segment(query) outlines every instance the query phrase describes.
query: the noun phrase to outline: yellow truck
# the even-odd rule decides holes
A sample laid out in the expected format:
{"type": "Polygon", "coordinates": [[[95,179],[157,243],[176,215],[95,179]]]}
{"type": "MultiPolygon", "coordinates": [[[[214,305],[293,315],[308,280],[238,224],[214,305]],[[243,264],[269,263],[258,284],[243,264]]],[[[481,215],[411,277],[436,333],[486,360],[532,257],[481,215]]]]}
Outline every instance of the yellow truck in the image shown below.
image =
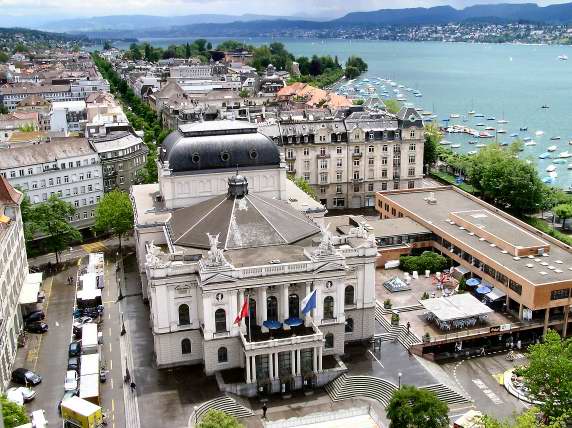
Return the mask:
{"type": "Polygon", "coordinates": [[[64,428],[99,428],[103,426],[103,415],[101,407],[79,397],[72,397],[63,401],[61,405],[63,424],[64,428]]]}

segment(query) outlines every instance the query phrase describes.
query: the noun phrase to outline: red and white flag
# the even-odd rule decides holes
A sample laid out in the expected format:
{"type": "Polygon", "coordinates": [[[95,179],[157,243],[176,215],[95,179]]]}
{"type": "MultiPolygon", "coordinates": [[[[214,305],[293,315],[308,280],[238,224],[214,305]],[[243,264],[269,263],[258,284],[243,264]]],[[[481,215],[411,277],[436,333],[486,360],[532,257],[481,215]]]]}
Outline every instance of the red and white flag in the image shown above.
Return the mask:
{"type": "Polygon", "coordinates": [[[245,297],[244,302],[239,314],[237,316],[234,322],[234,324],[236,324],[240,325],[242,319],[248,316],[248,299],[246,298],[245,297]]]}

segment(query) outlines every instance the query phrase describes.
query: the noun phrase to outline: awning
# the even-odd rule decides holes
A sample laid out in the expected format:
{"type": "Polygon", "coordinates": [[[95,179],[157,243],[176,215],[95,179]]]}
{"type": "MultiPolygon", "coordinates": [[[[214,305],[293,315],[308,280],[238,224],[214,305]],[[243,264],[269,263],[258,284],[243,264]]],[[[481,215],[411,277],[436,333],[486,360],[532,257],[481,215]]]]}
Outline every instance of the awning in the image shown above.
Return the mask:
{"type": "Polygon", "coordinates": [[[486,286],[481,284],[476,290],[477,293],[480,294],[487,294],[491,292],[491,288],[490,288],[486,286]]]}
{"type": "Polygon", "coordinates": [[[470,278],[466,281],[466,285],[473,287],[479,286],[481,282],[479,279],[475,278],[470,278]]]}
{"type": "Polygon", "coordinates": [[[435,317],[442,321],[450,321],[454,320],[480,316],[493,312],[492,309],[485,305],[468,293],[454,295],[450,297],[433,298],[421,300],[420,301],[424,308],[435,315],[435,317]]]}
{"type": "Polygon", "coordinates": [[[42,272],[38,273],[28,273],[21,290],[19,298],[19,304],[30,304],[37,303],[38,299],[38,295],[42,281],[42,272]]]}
{"type": "Polygon", "coordinates": [[[490,292],[485,295],[485,297],[489,300],[493,302],[497,300],[502,299],[506,297],[506,293],[497,288],[493,288],[490,292]]]}

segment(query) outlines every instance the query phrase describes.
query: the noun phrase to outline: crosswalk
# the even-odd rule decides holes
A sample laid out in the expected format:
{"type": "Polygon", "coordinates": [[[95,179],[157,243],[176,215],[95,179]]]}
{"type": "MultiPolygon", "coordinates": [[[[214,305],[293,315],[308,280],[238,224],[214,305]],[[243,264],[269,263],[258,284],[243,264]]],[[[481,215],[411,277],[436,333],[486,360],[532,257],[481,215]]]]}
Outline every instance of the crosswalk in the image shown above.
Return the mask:
{"type": "Polygon", "coordinates": [[[104,243],[100,241],[96,242],[87,244],[83,244],[82,247],[87,253],[92,253],[101,252],[105,251],[107,247],[106,247],[104,243]]]}

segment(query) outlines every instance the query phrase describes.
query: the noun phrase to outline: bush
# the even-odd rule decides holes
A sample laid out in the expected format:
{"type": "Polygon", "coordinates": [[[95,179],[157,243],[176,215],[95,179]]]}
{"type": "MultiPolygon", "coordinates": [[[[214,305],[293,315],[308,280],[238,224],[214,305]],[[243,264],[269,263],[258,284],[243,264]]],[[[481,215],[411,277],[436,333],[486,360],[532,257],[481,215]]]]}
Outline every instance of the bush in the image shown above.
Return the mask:
{"type": "Polygon", "coordinates": [[[384,308],[389,309],[391,309],[392,305],[391,301],[389,298],[384,300],[384,308]]]}
{"type": "Polygon", "coordinates": [[[395,313],[391,315],[391,324],[394,325],[399,325],[399,322],[400,318],[399,314],[395,313]]]}
{"type": "Polygon", "coordinates": [[[419,256],[400,256],[400,266],[403,271],[408,272],[418,271],[422,273],[428,270],[432,273],[442,271],[447,267],[448,263],[447,259],[445,257],[431,251],[425,251],[419,256]]]}
{"type": "Polygon", "coordinates": [[[241,428],[244,426],[238,422],[237,419],[232,416],[227,414],[220,410],[210,409],[205,414],[197,426],[200,428],[241,428]]]}
{"type": "Polygon", "coordinates": [[[429,299],[429,296],[428,292],[424,292],[421,297],[420,300],[424,300],[429,299]]]}

